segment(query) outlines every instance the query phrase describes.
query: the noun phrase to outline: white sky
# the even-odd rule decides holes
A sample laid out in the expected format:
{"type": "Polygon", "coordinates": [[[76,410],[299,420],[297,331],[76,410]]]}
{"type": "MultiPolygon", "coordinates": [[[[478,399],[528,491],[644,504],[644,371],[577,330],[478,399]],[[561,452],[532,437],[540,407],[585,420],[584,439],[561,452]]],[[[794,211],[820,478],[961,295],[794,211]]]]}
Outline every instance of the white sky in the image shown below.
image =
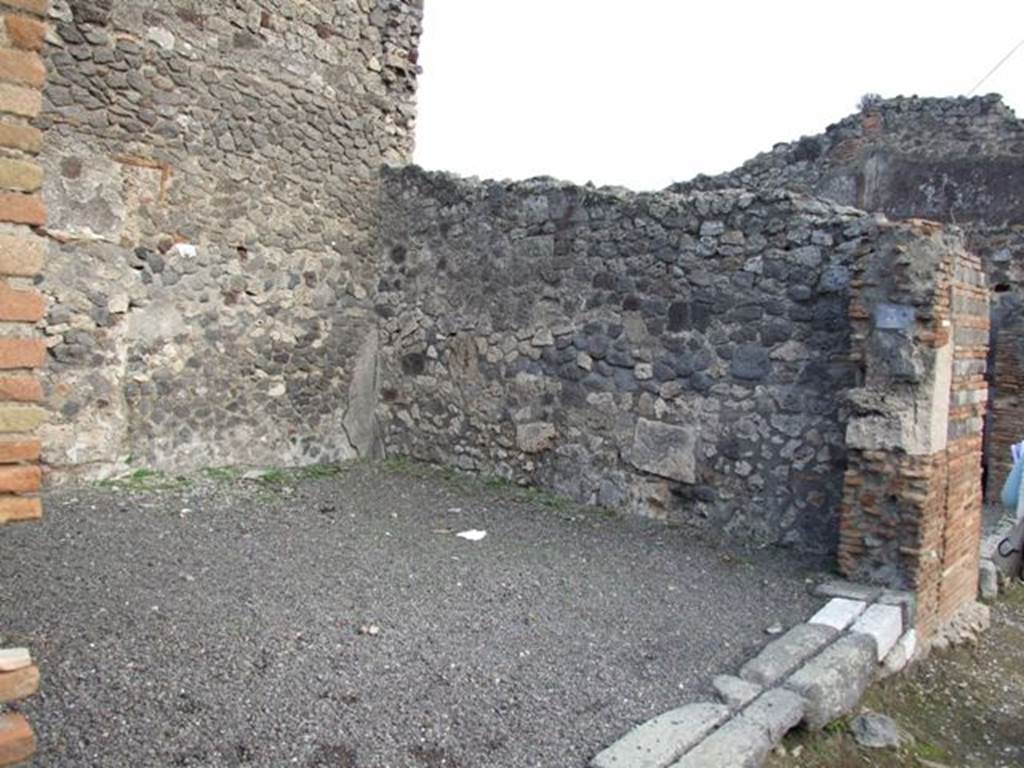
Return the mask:
{"type": "MultiPolygon", "coordinates": [[[[652,189],[698,174],[726,171],[776,143],[816,133],[854,111],[862,94],[944,96],[965,93],[1024,36],[1024,0],[863,0],[842,3],[826,0],[425,0],[424,34],[421,43],[416,162],[428,168],[493,178],[522,178],[544,174],[574,181],[652,189]]],[[[998,92],[1024,118],[1024,52],[1021,48],[978,92],[998,92]]]]}

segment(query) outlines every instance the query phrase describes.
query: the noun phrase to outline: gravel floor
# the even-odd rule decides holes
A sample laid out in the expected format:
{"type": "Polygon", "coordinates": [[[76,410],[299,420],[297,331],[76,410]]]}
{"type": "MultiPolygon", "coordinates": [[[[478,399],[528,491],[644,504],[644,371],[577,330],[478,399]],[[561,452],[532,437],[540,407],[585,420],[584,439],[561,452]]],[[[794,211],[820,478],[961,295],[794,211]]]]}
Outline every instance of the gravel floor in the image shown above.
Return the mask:
{"type": "Polygon", "coordinates": [[[43,689],[22,706],[40,734],[39,766],[460,766],[464,768],[583,767],[588,758],[634,723],[705,694],[713,674],[734,670],[767,639],[765,627],[797,623],[818,607],[805,582],[820,565],[780,552],[739,553],[704,545],[693,531],[584,510],[534,494],[458,479],[427,468],[358,463],[323,478],[309,472],[250,480],[204,476],[170,488],[99,488],[51,492],[44,523],[6,527],[0,537],[0,644],[29,644],[43,672],[43,689]],[[459,539],[455,533],[472,527],[489,532],[479,543],[459,539]]]}

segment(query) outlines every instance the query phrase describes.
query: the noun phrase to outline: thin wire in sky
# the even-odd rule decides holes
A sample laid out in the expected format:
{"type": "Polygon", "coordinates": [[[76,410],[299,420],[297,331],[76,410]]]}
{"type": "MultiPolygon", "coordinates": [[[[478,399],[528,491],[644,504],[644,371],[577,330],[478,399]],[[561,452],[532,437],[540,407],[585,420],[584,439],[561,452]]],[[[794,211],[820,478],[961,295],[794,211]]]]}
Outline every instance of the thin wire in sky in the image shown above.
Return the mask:
{"type": "Polygon", "coordinates": [[[986,74],[974,86],[967,94],[969,96],[974,94],[982,84],[992,76],[1017,50],[1024,46],[1024,39],[1022,39],[986,74]]]}

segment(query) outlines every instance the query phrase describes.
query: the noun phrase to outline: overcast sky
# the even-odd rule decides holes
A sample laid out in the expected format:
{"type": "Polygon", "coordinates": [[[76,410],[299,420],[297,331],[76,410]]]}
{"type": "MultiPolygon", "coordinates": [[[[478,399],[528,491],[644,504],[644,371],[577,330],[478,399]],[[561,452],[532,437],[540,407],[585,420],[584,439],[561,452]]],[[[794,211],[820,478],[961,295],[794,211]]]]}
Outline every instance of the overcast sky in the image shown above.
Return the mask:
{"type": "MultiPolygon", "coordinates": [[[[853,112],[863,93],[946,96],[965,93],[1024,36],[1024,0],[860,0],[855,3],[813,0],[427,0],[421,47],[416,162],[428,168],[493,178],[522,178],[544,174],[574,181],[652,189],[698,174],[723,172],[777,143],[820,132],[829,124],[853,112]]],[[[998,92],[1024,118],[1024,47],[979,89],[979,93],[998,92]]]]}

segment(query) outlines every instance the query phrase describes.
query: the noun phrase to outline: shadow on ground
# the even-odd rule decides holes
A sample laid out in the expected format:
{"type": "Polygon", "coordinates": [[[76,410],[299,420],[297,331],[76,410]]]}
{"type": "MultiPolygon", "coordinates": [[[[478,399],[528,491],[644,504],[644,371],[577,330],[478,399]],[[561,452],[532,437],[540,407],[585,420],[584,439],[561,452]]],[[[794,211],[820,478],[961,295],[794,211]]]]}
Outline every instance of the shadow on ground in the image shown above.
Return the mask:
{"type": "Polygon", "coordinates": [[[871,688],[863,703],[863,708],[891,716],[904,732],[905,744],[895,751],[859,748],[842,720],[820,735],[794,733],[783,745],[788,755],[773,755],[767,768],[915,768],[1019,768],[1024,762],[1024,588],[1019,585],[993,607],[992,627],[975,646],[956,649],[930,657],[905,674],[890,679],[871,688]]]}
{"type": "Polygon", "coordinates": [[[0,644],[29,644],[44,674],[42,692],[22,705],[40,735],[39,766],[446,766],[477,767],[578,766],[637,722],[706,694],[713,674],[734,670],[766,640],[766,626],[800,622],[818,606],[805,582],[820,564],[771,551],[740,553],[708,546],[693,531],[586,510],[541,495],[464,480],[422,467],[359,463],[340,468],[269,474],[251,481],[226,471],[178,481],[142,473],[117,486],[53,491],[43,524],[5,529],[0,562],[0,644]],[[454,535],[469,528],[488,531],[483,541],[469,542],[454,535]]]}

